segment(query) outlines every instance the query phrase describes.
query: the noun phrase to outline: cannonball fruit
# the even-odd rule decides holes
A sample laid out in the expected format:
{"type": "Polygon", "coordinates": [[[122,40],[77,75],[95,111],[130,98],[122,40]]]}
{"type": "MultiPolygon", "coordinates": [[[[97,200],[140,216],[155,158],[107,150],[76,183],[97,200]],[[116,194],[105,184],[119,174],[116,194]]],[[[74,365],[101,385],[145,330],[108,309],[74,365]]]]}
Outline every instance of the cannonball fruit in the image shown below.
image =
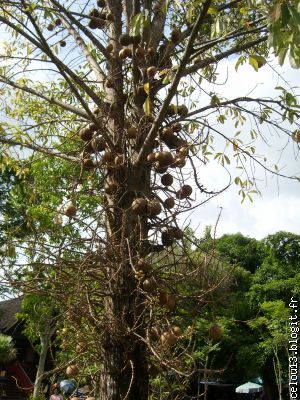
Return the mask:
{"type": "Polygon", "coordinates": [[[151,278],[145,279],[143,282],[143,289],[147,292],[151,293],[154,292],[157,287],[157,284],[154,278],[152,276],[151,278]]]}
{"type": "Polygon", "coordinates": [[[148,211],[148,202],[146,199],[142,198],[136,198],[132,203],[132,209],[135,214],[140,215],[146,214],[148,211]]]}
{"type": "Polygon", "coordinates": [[[91,142],[91,146],[95,153],[96,152],[100,152],[104,151],[106,147],[106,143],[104,139],[101,137],[97,137],[97,136],[93,138],[91,142]]]}
{"type": "Polygon", "coordinates": [[[132,39],[129,34],[125,33],[121,35],[120,34],[119,43],[123,46],[127,46],[131,44],[132,44],[132,39]]]}
{"type": "Polygon", "coordinates": [[[154,216],[152,217],[159,215],[162,210],[162,208],[159,202],[155,200],[153,200],[148,203],[148,214],[149,212],[150,216],[154,216]]]}
{"type": "Polygon", "coordinates": [[[172,197],[168,197],[170,198],[165,199],[163,203],[164,207],[167,209],[172,209],[175,205],[175,201],[172,197]]]}
{"type": "Polygon", "coordinates": [[[170,310],[172,310],[175,308],[176,304],[175,296],[173,294],[164,292],[160,292],[159,297],[159,304],[166,307],[170,310]]]}
{"type": "Polygon", "coordinates": [[[170,174],[164,174],[161,178],[161,182],[163,186],[171,186],[173,182],[173,176],[170,174]]]}
{"type": "Polygon", "coordinates": [[[67,204],[64,210],[64,214],[70,218],[76,215],[76,210],[77,212],[76,206],[71,203],[67,204]]]}
{"type": "Polygon", "coordinates": [[[161,232],[161,241],[164,246],[168,246],[167,247],[172,245],[174,241],[173,233],[168,230],[161,232]]]}
{"type": "Polygon", "coordinates": [[[87,344],[84,342],[79,342],[76,346],[76,352],[80,353],[85,351],[87,348],[87,344]]]}
{"type": "Polygon", "coordinates": [[[105,0],[97,0],[97,6],[101,8],[105,7],[106,3],[105,0]]]}
{"type": "Polygon", "coordinates": [[[170,127],[165,127],[162,132],[162,138],[165,140],[170,139],[173,135],[173,129],[170,127]]]}
{"type": "Polygon", "coordinates": [[[69,365],[66,370],[66,374],[68,377],[72,377],[77,375],[79,372],[79,368],[75,364],[73,365],[69,365]]]}
{"type": "Polygon", "coordinates": [[[176,44],[180,43],[181,35],[181,31],[176,28],[174,28],[171,33],[171,41],[175,44],[176,44]]]}
{"type": "Polygon", "coordinates": [[[50,31],[53,31],[55,27],[54,24],[50,23],[52,24],[49,24],[47,28],[49,32],[50,31]]]}
{"type": "Polygon", "coordinates": [[[106,49],[109,53],[113,51],[114,48],[112,43],[109,43],[106,47],[106,49]]]}
{"type": "Polygon", "coordinates": [[[150,153],[147,157],[147,161],[150,163],[154,163],[156,159],[156,157],[155,153],[150,153]]]}
{"type": "Polygon", "coordinates": [[[156,153],[156,160],[158,161],[159,165],[159,167],[165,167],[171,165],[174,161],[174,159],[172,153],[167,151],[164,151],[156,153]]]}
{"type": "Polygon", "coordinates": [[[163,345],[167,346],[171,346],[175,344],[176,343],[178,338],[170,331],[166,331],[165,333],[164,331],[160,338],[163,345]]]}
{"type": "Polygon", "coordinates": [[[83,169],[88,170],[89,170],[93,169],[95,165],[94,164],[93,160],[89,158],[85,158],[84,160],[83,158],[82,165],[83,169]]]}
{"type": "Polygon", "coordinates": [[[60,43],[60,44],[61,47],[65,47],[66,45],[66,41],[65,40],[61,40],[60,43]]]}
{"type": "Polygon", "coordinates": [[[133,127],[129,127],[126,132],[126,135],[128,139],[136,139],[138,134],[138,132],[137,128],[136,128],[132,126],[133,127]]]}
{"type": "Polygon", "coordinates": [[[189,197],[192,194],[193,190],[191,186],[189,185],[183,185],[181,188],[181,192],[185,197],[189,197]]]}
{"type": "Polygon", "coordinates": [[[138,47],[135,51],[135,56],[138,58],[144,58],[145,56],[145,52],[144,48],[140,47],[138,47]]]}
{"type": "Polygon", "coordinates": [[[172,329],[172,331],[176,337],[177,337],[181,336],[182,332],[180,327],[178,326],[173,326],[172,329]]]}
{"type": "Polygon", "coordinates": [[[93,137],[93,130],[91,130],[88,126],[86,127],[85,127],[81,129],[80,128],[79,134],[80,138],[84,141],[90,141],[93,137]]]}
{"type": "Polygon", "coordinates": [[[107,151],[103,154],[102,161],[105,163],[109,163],[114,161],[114,156],[112,152],[108,151],[107,151]]]}
{"type": "Polygon", "coordinates": [[[221,339],[223,335],[223,331],[221,327],[218,324],[214,323],[214,324],[210,326],[208,333],[210,338],[214,340],[219,340],[221,339]]]}
{"type": "Polygon", "coordinates": [[[140,258],[135,266],[135,268],[139,271],[141,271],[145,273],[150,271],[151,269],[151,268],[150,264],[146,261],[144,260],[146,259],[141,258],[141,260],[140,258]]]}
{"type": "Polygon", "coordinates": [[[177,110],[177,114],[181,116],[186,116],[188,113],[188,108],[184,105],[180,105],[182,106],[178,106],[177,110]]]}
{"type": "Polygon", "coordinates": [[[172,126],[173,131],[176,132],[180,132],[182,128],[182,127],[181,123],[177,122],[178,123],[174,123],[172,126]]]}

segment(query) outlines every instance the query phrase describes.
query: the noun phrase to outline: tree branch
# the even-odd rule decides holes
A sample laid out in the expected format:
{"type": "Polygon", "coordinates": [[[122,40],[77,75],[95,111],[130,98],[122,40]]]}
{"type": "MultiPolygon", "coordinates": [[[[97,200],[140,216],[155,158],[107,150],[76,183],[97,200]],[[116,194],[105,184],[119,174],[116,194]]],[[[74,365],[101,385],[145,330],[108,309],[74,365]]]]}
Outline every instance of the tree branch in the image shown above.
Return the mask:
{"type": "Polygon", "coordinates": [[[177,88],[180,81],[183,75],[184,70],[192,52],[192,47],[201,26],[209,8],[211,4],[212,0],[206,0],[203,6],[202,10],[197,19],[195,23],[190,36],[188,42],[186,49],[183,55],[182,60],[178,68],[167,95],[162,105],[161,109],[156,118],[150,130],[138,155],[137,159],[135,163],[136,166],[142,162],[146,155],[152,143],[165,116],[168,107],[173,97],[176,93],[177,88]]]}

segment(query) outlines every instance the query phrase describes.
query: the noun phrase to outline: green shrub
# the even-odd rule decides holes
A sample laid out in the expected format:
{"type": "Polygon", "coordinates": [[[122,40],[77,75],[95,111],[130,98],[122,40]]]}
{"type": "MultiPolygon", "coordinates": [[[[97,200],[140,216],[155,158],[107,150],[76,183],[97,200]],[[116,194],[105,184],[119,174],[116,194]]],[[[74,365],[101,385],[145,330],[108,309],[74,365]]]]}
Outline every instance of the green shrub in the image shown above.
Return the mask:
{"type": "Polygon", "coordinates": [[[11,336],[0,334],[0,364],[4,365],[14,360],[16,357],[17,352],[15,347],[11,336]]]}

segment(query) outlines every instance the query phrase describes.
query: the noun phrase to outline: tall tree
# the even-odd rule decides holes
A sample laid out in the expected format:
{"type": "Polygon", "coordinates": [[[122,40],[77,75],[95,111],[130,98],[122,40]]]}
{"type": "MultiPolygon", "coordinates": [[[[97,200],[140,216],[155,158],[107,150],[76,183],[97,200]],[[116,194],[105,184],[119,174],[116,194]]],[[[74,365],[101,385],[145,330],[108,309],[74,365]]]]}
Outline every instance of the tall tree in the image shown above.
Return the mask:
{"type": "MultiPolygon", "coordinates": [[[[248,161],[280,175],[258,156],[247,135],[253,140],[261,135],[264,125],[299,143],[300,137],[295,117],[298,111],[297,101],[291,90],[281,87],[277,99],[245,97],[222,99],[213,89],[218,77],[218,63],[231,55],[237,57],[236,68],[248,61],[257,72],[266,62],[271,47],[282,65],[287,54],[293,67],[299,67],[299,1],[272,1],[238,0],[226,2],[208,0],[191,2],[139,0],[97,0],[97,7],[88,0],[67,1],[55,0],[4,0],[0,6],[0,22],[5,29],[0,77],[2,109],[6,116],[2,123],[0,142],[6,159],[24,158],[33,176],[26,193],[30,201],[27,213],[34,229],[27,239],[14,240],[17,252],[12,259],[15,284],[30,292],[45,293],[59,298],[78,340],[89,331],[93,350],[90,358],[99,364],[99,400],[148,399],[148,365],[152,363],[188,376],[190,371],[180,365],[179,350],[173,352],[165,350],[179,342],[181,328],[175,325],[176,306],[195,309],[204,303],[203,290],[193,293],[194,302],[186,301],[187,295],[179,293],[186,276],[181,265],[188,265],[189,280],[200,279],[208,265],[207,259],[189,257],[182,230],[178,226],[178,215],[188,211],[196,200],[198,205],[219,193],[203,187],[198,169],[215,157],[224,168],[231,161],[226,152],[232,148],[238,167],[246,173],[234,178],[244,200],[256,191],[255,176],[244,165],[248,161]],[[202,89],[204,81],[212,87],[200,102],[192,92],[202,89]],[[238,130],[235,135],[227,135],[223,125],[230,118],[238,130]],[[247,118],[256,126],[242,138],[241,127],[247,118]],[[153,342],[150,327],[162,326],[160,342],[153,342]],[[225,151],[213,147],[213,140],[218,135],[227,146],[225,151]],[[287,119],[292,126],[287,128],[277,122],[287,119]],[[27,262],[25,278],[21,275],[27,262]]],[[[206,290],[210,293],[216,287],[215,280],[206,290]]]]}

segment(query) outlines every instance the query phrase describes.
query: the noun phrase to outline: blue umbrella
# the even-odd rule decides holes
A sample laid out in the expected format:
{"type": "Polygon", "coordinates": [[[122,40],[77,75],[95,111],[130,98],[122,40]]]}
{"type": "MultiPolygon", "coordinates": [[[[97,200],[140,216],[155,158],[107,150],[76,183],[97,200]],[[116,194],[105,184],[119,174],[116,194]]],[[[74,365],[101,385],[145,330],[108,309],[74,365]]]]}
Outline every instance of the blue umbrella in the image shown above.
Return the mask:
{"type": "Polygon", "coordinates": [[[64,393],[65,395],[69,395],[73,393],[76,388],[76,384],[75,381],[71,380],[64,380],[60,382],[60,388],[64,393]]]}

